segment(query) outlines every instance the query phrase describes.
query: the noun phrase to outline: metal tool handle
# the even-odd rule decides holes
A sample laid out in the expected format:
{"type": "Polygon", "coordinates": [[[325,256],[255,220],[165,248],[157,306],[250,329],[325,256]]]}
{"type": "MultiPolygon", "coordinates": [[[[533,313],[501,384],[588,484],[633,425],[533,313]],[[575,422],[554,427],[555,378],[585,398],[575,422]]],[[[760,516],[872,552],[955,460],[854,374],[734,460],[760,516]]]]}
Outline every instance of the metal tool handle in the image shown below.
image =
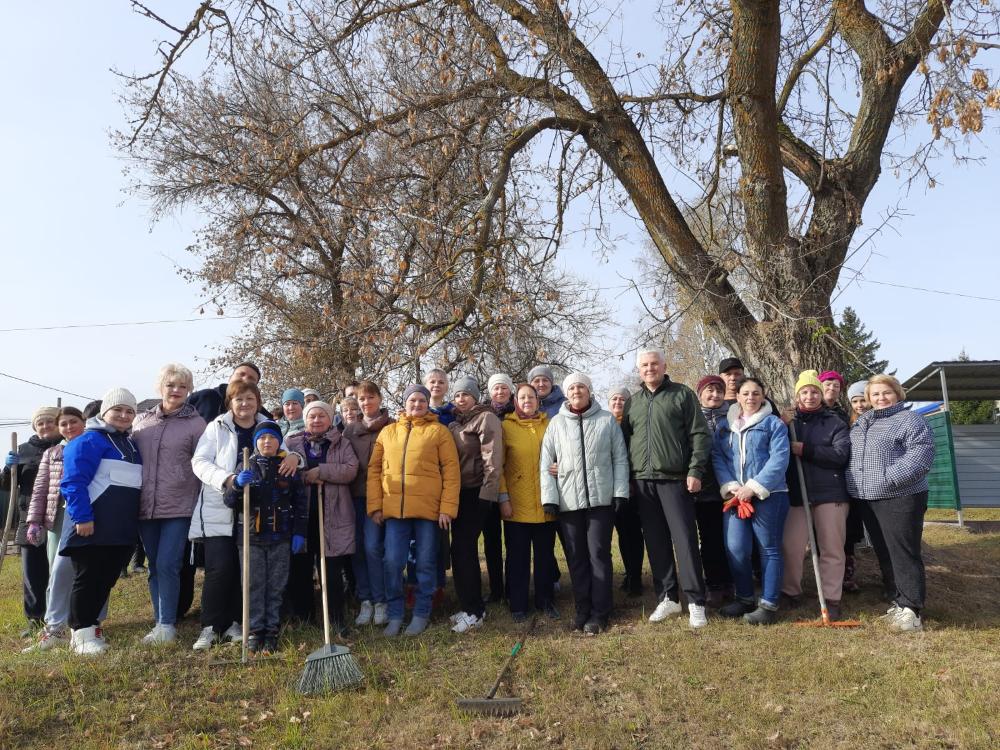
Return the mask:
{"type": "MultiPolygon", "coordinates": [[[[242,589],[242,646],[241,661],[245,664],[247,660],[247,656],[249,632],[249,601],[250,597],[249,582],[249,526],[250,504],[250,487],[248,483],[243,488],[242,560],[243,564],[242,589]]],[[[249,460],[250,453],[248,448],[243,448],[243,469],[247,471],[250,467],[249,460]]]]}
{"type": "Polygon", "coordinates": [[[512,649],[503,666],[495,682],[486,697],[488,699],[492,699],[497,692],[503,678],[508,671],[515,658],[522,649],[527,636],[534,628],[538,615],[534,615],[530,624],[512,649]]]}
{"type": "MultiPolygon", "coordinates": [[[[824,624],[829,624],[829,616],[826,602],[822,589],[822,582],[819,564],[819,557],[812,517],[802,463],[800,456],[794,455],[805,515],[811,554],[817,589],[818,598],[820,603],[822,620],[824,624]]],[[[793,418],[789,423],[789,429],[792,442],[798,442],[793,418]]]]}
{"type": "Polygon", "coordinates": [[[324,485],[322,481],[317,487],[318,491],[318,513],[320,560],[320,572],[324,630],[324,642],[328,647],[331,643],[331,627],[329,615],[327,574],[325,550],[324,507],[324,485]]]}

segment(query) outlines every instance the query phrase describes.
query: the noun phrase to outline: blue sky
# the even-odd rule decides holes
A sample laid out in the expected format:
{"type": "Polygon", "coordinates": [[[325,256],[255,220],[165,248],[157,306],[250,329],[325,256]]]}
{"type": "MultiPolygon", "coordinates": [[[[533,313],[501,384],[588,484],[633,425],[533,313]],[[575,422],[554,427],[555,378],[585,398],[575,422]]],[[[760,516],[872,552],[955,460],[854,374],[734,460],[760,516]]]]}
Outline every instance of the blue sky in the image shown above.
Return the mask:
{"type": "MultiPolygon", "coordinates": [[[[6,36],[0,50],[0,92],[6,116],[0,120],[0,140],[5,146],[3,180],[0,189],[3,262],[0,329],[130,321],[173,320],[197,317],[201,294],[176,274],[176,264],[190,262],[185,251],[198,217],[170,217],[151,228],[148,206],[123,192],[125,166],[109,145],[108,131],[124,120],[115,96],[120,86],[109,68],[146,71],[153,62],[157,28],[133,14],[124,0],[113,3],[16,4],[6,8],[6,36]]],[[[900,185],[886,173],[867,204],[864,227],[874,227],[886,210],[900,201],[906,214],[871,243],[876,253],[864,270],[871,280],[1000,299],[1000,243],[996,229],[1000,180],[995,159],[981,167],[959,167],[939,161],[937,188],[902,195],[900,185]]],[[[240,321],[220,320],[210,310],[201,321],[177,324],[19,332],[0,330],[0,372],[96,398],[113,385],[126,385],[141,398],[150,396],[159,365],[173,360],[189,364],[202,384],[218,382],[217,374],[204,372],[207,358],[237,329],[240,321]]],[[[995,334],[1000,302],[976,300],[861,282],[847,285],[836,306],[852,305],[883,343],[882,354],[906,377],[931,360],[952,358],[964,347],[972,358],[1000,358],[1000,338],[995,334]]],[[[36,405],[55,402],[56,392],[0,377],[0,421],[28,416],[36,405]]],[[[587,248],[570,248],[562,262],[594,280],[608,281],[608,267],[595,265],[587,248]]],[[[633,249],[642,246],[643,232],[630,228],[610,266],[628,274],[633,249]]],[[[623,326],[634,325],[637,304],[633,299],[609,298],[623,326]]],[[[1000,133],[994,117],[977,152],[985,156],[1000,151],[1000,133]]],[[[82,405],[83,399],[63,394],[66,403],[82,405]]],[[[178,19],[183,4],[169,4],[178,19]]]]}

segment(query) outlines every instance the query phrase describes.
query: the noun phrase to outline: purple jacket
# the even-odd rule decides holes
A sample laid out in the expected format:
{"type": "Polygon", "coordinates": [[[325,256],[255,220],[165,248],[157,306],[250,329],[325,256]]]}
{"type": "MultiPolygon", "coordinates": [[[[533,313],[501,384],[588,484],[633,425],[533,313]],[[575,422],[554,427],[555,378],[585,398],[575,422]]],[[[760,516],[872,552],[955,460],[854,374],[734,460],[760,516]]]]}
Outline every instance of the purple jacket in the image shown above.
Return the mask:
{"type": "Polygon", "coordinates": [[[161,405],[139,415],[134,422],[132,436],[143,458],[141,494],[139,520],[191,517],[202,484],[193,472],[191,460],[206,424],[194,406],[185,403],[179,410],[165,415],[161,405]]]}
{"type": "MultiPolygon", "coordinates": [[[[355,550],[355,512],[350,487],[358,471],[358,460],[349,442],[336,427],[332,427],[319,441],[311,442],[307,433],[297,433],[286,438],[286,448],[306,457],[306,465],[300,470],[303,474],[315,466],[319,468],[320,476],[323,480],[324,498],[325,557],[334,557],[353,554],[355,550]],[[314,464],[316,452],[322,453],[322,460],[314,464]]],[[[307,491],[311,494],[315,485],[306,484],[307,491]]]]}

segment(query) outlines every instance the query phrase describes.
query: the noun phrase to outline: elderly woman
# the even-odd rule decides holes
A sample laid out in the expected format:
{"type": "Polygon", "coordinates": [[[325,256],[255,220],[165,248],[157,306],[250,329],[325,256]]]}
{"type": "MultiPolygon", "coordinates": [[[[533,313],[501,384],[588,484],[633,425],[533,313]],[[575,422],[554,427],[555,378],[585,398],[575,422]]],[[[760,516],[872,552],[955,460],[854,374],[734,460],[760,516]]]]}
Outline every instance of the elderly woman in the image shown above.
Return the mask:
{"type": "Polygon", "coordinates": [[[32,637],[42,625],[46,607],[46,594],[49,578],[49,558],[45,547],[32,544],[27,539],[27,513],[33,487],[43,453],[61,441],[57,425],[59,410],[54,407],[41,407],[33,413],[31,424],[35,433],[15,451],[7,453],[2,478],[2,488],[9,490],[11,486],[11,471],[16,471],[18,476],[18,497],[9,499],[11,503],[16,502],[19,512],[19,521],[14,542],[20,546],[23,582],[23,607],[28,623],[20,635],[25,638],[32,637]]]}
{"type": "MultiPolygon", "coordinates": [[[[491,504],[488,508],[484,519],[482,532],[484,553],[486,560],[490,590],[488,602],[498,602],[505,598],[506,589],[504,579],[504,553],[503,530],[499,504],[491,504]]],[[[513,391],[514,387],[511,377],[505,373],[497,373],[490,376],[484,403],[488,403],[494,414],[502,421],[516,410],[513,391]]]]}
{"type": "Polygon", "coordinates": [[[788,431],[783,422],[773,414],[762,383],[754,378],[744,378],[737,388],[737,403],[730,406],[726,417],[719,422],[712,454],[714,470],[722,498],[726,501],[723,520],[727,554],[735,586],[735,600],[719,610],[722,616],[734,618],[742,616],[745,622],[756,625],[772,624],[776,621],[783,573],[782,538],[789,505],[789,498],[785,476],[789,459],[788,431]],[[762,590],[758,605],[754,606],[754,588],[751,561],[754,538],[760,549],[762,590]]]}
{"type": "MultiPolygon", "coordinates": [[[[69,636],[66,630],[69,611],[70,592],[74,576],[71,559],[57,554],[63,525],[65,510],[60,490],[60,484],[63,473],[63,452],[66,444],[83,433],[85,422],[82,412],[74,407],[64,407],[59,410],[57,425],[63,441],[45,451],[42,456],[32,492],[27,518],[27,542],[40,547],[47,537],[50,568],[49,583],[46,592],[45,625],[37,641],[22,652],[46,651],[57,646],[69,645],[69,636]]],[[[102,613],[98,620],[103,620],[106,613],[102,613]]]]}
{"type": "Polygon", "coordinates": [[[349,487],[358,473],[358,459],[350,443],[334,425],[335,412],[332,406],[322,401],[313,401],[304,409],[305,431],[291,436],[287,440],[288,449],[305,456],[306,462],[302,475],[308,491],[308,522],[307,549],[292,555],[288,592],[294,614],[303,621],[312,621],[314,602],[312,573],[315,561],[325,562],[329,587],[328,611],[333,631],[345,637],[349,631],[345,621],[343,575],[355,550],[355,510],[349,487]],[[324,531],[325,549],[319,549],[319,487],[323,488],[324,531]]]}
{"type": "MultiPolygon", "coordinates": [[[[241,639],[243,633],[238,620],[240,616],[240,570],[234,531],[234,513],[225,503],[225,493],[232,489],[237,475],[242,469],[243,448],[254,451],[254,431],[257,423],[266,418],[260,411],[262,400],[256,384],[235,378],[226,389],[226,411],[207,425],[198,443],[191,461],[192,469],[202,484],[190,524],[189,539],[203,544],[205,573],[201,603],[201,617],[202,631],[193,646],[194,650],[208,650],[217,642],[241,639]]],[[[302,457],[291,453],[282,463],[279,473],[286,477],[294,474],[302,457]]]]}
{"type": "Polygon", "coordinates": [[[138,533],[138,518],[142,480],[141,457],[137,446],[130,436],[136,405],[135,397],[125,388],[113,388],[103,396],[100,417],[89,420],[84,434],[67,444],[63,453],[64,469],[59,488],[66,501],[66,512],[69,522],[63,524],[60,554],[72,559],[74,579],[70,596],[69,624],[72,630],[71,646],[77,654],[100,654],[108,647],[97,631],[101,610],[132,552],[138,533]]]}
{"type": "Polygon", "coordinates": [[[534,387],[526,383],[518,386],[515,399],[515,411],[503,421],[504,470],[501,478],[499,501],[510,501],[511,517],[503,523],[508,549],[508,600],[513,619],[517,622],[527,619],[532,551],[534,551],[534,605],[536,610],[545,612],[554,619],[560,617],[553,603],[553,573],[551,560],[555,539],[554,517],[544,513],[541,504],[541,478],[539,470],[542,440],[548,423],[547,415],[539,410],[539,400],[534,387]]]}
{"type": "MultiPolygon", "coordinates": [[[[618,535],[619,551],[623,561],[625,572],[621,588],[631,596],[640,596],[642,592],[642,571],[644,556],[644,539],[637,504],[631,492],[629,500],[616,511],[614,525],[618,535]]],[[[608,408],[620,426],[631,395],[629,388],[623,385],[611,389],[608,396],[608,408]]]]}
{"type": "MultiPolygon", "coordinates": [[[[455,587],[462,610],[452,617],[454,632],[463,633],[481,626],[485,612],[482,594],[478,547],[478,539],[493,505],[498,505],[499,480],[503,470],[503,448],[501,423],[488,405],[479,403],[480,391],[473,377],[461,377],[453,386],[454,420],[449,426],[455,441],[461,466],[461,491],[458,517],[452,527],[451,557],[455,587]]],[[[498,601],[503,595],[501,555],[498,572],[491,574],[491,586],[499,586],[491,591],[491,598],[498,601]],[[500,576],[497,582],[492,575],[500,576]]],[[[499,503],[499,516],[506,520],[512,516],[510,502],[499,503]]]]}
{"type": "Polygon", "coordinates": [[[436,579],[438,539],[438,528],[449,528],[459,511],[459,494],[461,474],[455,443],[449,432],[429,410],[430,393],[427,388],[415,384],[407,387],[403,394],[404,411],[395,423],[388,424],[378,433],[369,463],[367,482],[367,511],[375,525],[385,524],[385,551],[384,570],[388,620],[384,633],[388,637],[397,637],[401,630],[404,612],[403,573],[409,552],[411,537],[416,539],[416,571],[418,586],[412,619],[405,631],[406,635],[417,636],[425,630],[429,622],[436,579]]]}
{"type": "Polygon", "coordinates": [[[193,388],[193,376],[189,369],[179,364],[166,364],[160,371],[157,387],[162,403],[137,417],[133,427],[133,437],[143,457],[143,482],[139,516],[139,529],[148,558],[148,582],[155,626],[142,640],[147,644],[175,642],[177,635],[176,626],[181,585],[181,573],[192,514],[201,485],[191,467],[191,461],[206,425],[196,409],[186,401],[193,388]]]}
{"type": "Polygon", "coordinates": [[[874,543],[884,570],[888,563],[895,588],[892,607],[888,611],[890,629],[896,633],[922,630],[921,612],[924,606],[926,593],[925,571],[921,553],[922,530],[928,495],[928,475],[934,459],[934,438],[926,420],[904,405],[905,393],[896,377],[882,374],[869,379],[865,395],[873,408],[859,417],[851,429],[851,456],[847,477],[847,487],[850,495],[863,501],[862,508],[866,515],[875,520],[884,544],[874,543]]]}
{"type": "MultiPolygon", "coordinates": [[[[850,439],[848,426],[824,405],[822,385],[814,369],[801,372],[795,386],[795,411],[790,424],[795,428],[795,438],[790,445],[791,452],[801,463],[819,550],[819,566],[824,596],[831,620],[839,620],[845,565],[845,544],[849,503],[844,472],[850,457],[850,439]]],[[[783,551],[784,567],[781,593],[794,603],[801,597],[803,564],[808,538],[803,497],[794,460],[790,460],[787,481],[790,487],[790,507],[784,527],[783,551]]]]}
{"type": "Polygon", "coordinates": [[[586,374],[575,372],[565,377],[562,389],[567,398],[551,421],[543,440],[540,464],[543,508],[549,513],[558,514],[572,584],[576,613],[573,628],[593,636],[608,628],[612,608],[612,580],[611,541],[615,510],[629,498],[629,460],[621,428],[612,414],[602,409],[592,397],[592,383],[586,374]],[[554,478],[547,468],[554,463],[559,466],[554,478]]]}

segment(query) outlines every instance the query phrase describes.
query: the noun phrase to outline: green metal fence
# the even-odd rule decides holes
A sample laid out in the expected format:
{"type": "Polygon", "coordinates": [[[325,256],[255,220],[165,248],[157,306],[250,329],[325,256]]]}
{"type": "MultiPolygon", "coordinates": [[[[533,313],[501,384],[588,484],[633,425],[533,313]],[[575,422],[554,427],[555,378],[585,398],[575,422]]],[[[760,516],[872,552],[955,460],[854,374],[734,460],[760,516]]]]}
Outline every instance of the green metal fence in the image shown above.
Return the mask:
{"type": "Polygon", "coordinates": [[[952,428],[949,412],[940,412],[926,418],[934,434],[935,450],[935,457],[929,476],[929,491],[928,504],[929,508],[950,509],[958,511],[962,508],[957,475],[952,428]]]}

